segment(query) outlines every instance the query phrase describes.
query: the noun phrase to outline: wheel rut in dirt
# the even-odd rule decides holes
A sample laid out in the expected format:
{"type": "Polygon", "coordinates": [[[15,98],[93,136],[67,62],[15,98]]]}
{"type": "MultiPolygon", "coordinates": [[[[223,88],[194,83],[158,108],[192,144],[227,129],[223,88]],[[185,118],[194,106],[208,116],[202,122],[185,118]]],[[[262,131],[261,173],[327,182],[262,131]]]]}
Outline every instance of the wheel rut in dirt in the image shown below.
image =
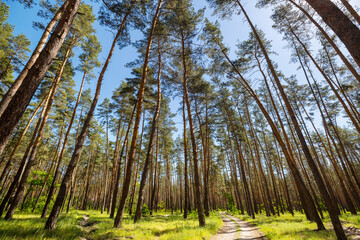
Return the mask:
{"type": "Polygon", "coordinates": [[[217,235],[214,236],[210,239],[215,240],[264,240],[266,239],[263,233],[255,226],[245,221],[241,220],[238,218],[220,213],[224,223],[223,227],[220,230],[217,235]]]}

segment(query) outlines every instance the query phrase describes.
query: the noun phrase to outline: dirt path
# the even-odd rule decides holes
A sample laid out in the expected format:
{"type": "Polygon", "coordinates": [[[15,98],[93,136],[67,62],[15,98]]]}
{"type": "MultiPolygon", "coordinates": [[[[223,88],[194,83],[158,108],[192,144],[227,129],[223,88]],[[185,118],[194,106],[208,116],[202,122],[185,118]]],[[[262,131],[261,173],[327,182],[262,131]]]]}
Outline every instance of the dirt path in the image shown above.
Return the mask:
{"type": "Polygon", "coordinates": [[[233,221],[225,215],[221,213],[219,214],[221,215],[223,222],[223,226],[218,233],[218,234],[212,237],[211,240],[234,240],[237,233],[239,230],[239,225],[233,221]]]}
{"type": "Polygon", "coordinates": [[[259,229],[253,225],[245,221],[243,221],[238,218],[220,213],[224,223],[223,227],[220,229],[219,233],[211,238],[213,240],[264,240],[266,239],[263,233],[259,231],[259,229]]]}
{"type": "Polygon", "coordinates": [[[238,218],[231,216],[227,216],[230,218],[235,221],[236,221],[237,224],[239,224],[241,232],[240,230],[239,234],[236,236],[236,240],[266,240],[266,238],[264,234],[259,230],[259,228],[249,223],[238,218]]]}

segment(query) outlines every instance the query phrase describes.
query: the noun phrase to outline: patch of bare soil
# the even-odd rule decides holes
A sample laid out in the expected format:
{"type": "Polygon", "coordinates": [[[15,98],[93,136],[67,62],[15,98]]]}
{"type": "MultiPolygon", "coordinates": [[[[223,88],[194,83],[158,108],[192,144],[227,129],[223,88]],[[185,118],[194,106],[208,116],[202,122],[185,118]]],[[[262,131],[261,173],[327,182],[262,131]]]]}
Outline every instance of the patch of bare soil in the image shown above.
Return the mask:
{"type": "Polygon", "coordinates": [[[255,226],[245,221],[241,220],[238,218],[228,215],[222,214],[223,213],[220,214],[223,220],[224,224],[222,228],[220,229],[219,233],[211,238],[213,240],[264,240],[266,239],[264,234],[255,226]]]}

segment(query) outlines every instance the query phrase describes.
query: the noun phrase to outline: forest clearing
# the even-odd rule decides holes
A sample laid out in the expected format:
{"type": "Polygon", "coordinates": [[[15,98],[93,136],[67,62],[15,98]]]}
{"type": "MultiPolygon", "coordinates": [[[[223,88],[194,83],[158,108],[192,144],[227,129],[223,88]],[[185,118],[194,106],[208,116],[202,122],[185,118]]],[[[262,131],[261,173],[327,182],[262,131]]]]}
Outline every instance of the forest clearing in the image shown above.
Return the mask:
{"type": "Polygon", "coordinates": [[[0,239],[210,239],[214,240],[241,239],[360,239],[360,4],[355,0],[90,0],[0,0],[0,239]]]}

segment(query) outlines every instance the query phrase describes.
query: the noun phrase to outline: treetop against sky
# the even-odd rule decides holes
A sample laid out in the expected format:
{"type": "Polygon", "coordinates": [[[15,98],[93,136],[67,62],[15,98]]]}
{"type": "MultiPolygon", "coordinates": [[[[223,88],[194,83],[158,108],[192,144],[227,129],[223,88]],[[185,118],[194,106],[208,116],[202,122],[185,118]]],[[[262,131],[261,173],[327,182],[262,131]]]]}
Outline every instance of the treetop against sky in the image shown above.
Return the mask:
{"type": "Polygon", "coordinates": [[[89,207],[108,213],[114,220],[112,227],[121,229],[129,212],[135,223],[154,210],[182,211],[185,220],[196,209],[200,227],[206,227],[211,211],[221,208],[255,217],[264,210],[267,216],[300,211],[321,230],[326,230],[323,211],[327,212],[337,238],[343,240],[347,238],[339,216],[347,212],[356,215],[360,205],[359,147],[360,139],[360,73],[360,15],[354,10],[355,2],[344,0],[261,0],[255,1],[233,0],[159,0],[155,1],[123,0],[96,0],[89,2],[78,0],[44,0],[35,3],[31,0],[10,1],[10,14],[8,4],[0,2],[0,24],[3,30],[0,40],[0,170],[0,219],[12,220],[16,210],[42,211],[41,218],[46,218],[45,229],[54,230],[67,202],[67,212],[72,208],[85,210],[89,207]],[[26,8],[18,3],[33,3],[26,8]],[[27,61],[27,52],[32,52],[27,61]]]}
{"type": "MultiPolygon", "coordinates": [[[[272,57],[279,65],[281,69],[285,74],[289,75],[293,74],[297,71],[294,65],[289,63],[290,55],[289,51],[284,48],[285,44],[280,33],[278,33],[271,27],[273,23],[270,19],[271,12],[271,8],[264,8],[260,9],[255,7],[256,1],[249,1],[244,4],[254,22],[259,28],[265,32],[267,38],[272,41],[273,50],[278,54],[272,57]]],[[[192,2],[195,9],[205,8],[204,17],[213,22],[219,21],[224,38],[224,42],[231,50],[232,57],[236,48],[236,44],[248,38],[250,30],[242,15],[233,15],[223,19],[219,19],[213,12],[206,0],[197,0],[192,2]]],[[[106,73],[100,97],[100,103],[105,98],[111,96],[113,91],[117,88],[124,79],[131,76],[131,68],[124,66],[138,57],[138,53],[134,47],[130,45],[120,50],[116,49],[108,69],[106,73]]],[[[16,1],[9,1],[10,10],[9,23],[15,26],[15,34],[23,33],[30,39],[31,43],[30,49],[33,50],[43,31],[33,29],[33,22],[39,21],[44,22],[47,21],[37,16],[37,12],[41,8],[37,5],[30,9],[24,7],[16,1]]],[[[96,34],[102,46],[102,51],[99,57],[100,61],[105,58],[111,43],[114,33],[107,27],[101,25],[96,20],[95,25],[96,34]]],[[[174,119],[178,130],[175,135],[181,134],[182,122],[181,117],[177,115],[174,119]]],[[[142,33],[138,31],[134,31],[130,33],[132,42],[142,39],[142,33]]],[[[172,111],[175,113],[180,106],[179,99],[176,98],[171,104],[172,111]]],[[[92,1],[90,3],[95,14],[99,11],[100,5],[98,2],[92,1]]],[[[76,90],[81,82],[81,73],[77,72],[75,78],[76,84],[76,90]]],[[[85,88],[89,87],[93,90],[97,82],[93,81],[89,84],[87,84],[85,88]]],[[[74,65],[77,65],[77,58],[74,58],[74,65]]],[[[99,72],[99,69],[94,71],[99,72]]]]}

